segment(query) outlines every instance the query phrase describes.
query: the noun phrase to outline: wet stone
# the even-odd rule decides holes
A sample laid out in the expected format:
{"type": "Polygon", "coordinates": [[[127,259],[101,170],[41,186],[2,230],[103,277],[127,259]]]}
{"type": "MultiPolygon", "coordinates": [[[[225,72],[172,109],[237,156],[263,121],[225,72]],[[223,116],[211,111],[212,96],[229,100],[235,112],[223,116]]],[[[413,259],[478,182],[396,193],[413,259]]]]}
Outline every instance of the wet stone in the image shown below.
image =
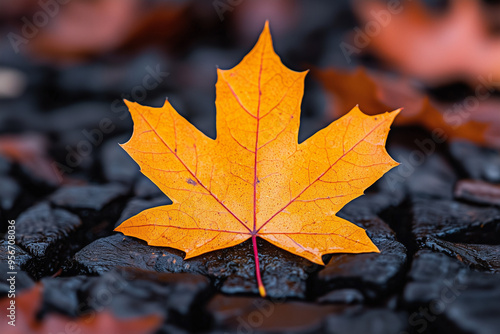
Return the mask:
{"type": "Polygon", "coordinates": [[[356,304],[364,302],[364,296],[359,290],[346,288],[347,289],[332,290],[334,291],[329,292],[321,297],[317,299],[317,302],[322,303],[356,304]]]}
{"type": "Polygon", "coordinates": [[[115,235],[99,239],[88,245],[74,255],[72,270],[79,274],[102,274],[118,267],[128,267],[147,270],[176,273],[190,271],[204,273],[203,268],[198,267],[194,269],[192,264],[188,265],[184,263],[182,252],[169,248],[148,246],[146,242],[135,238],[124,236],[121,234],[113,234],[115,235]]]}
{"type": "Polygon", "coordinates": [[[500,186],[495,184],[490,183],[479,180],[461,180],[456,184],[455,191],[455,198],[478,204],[485,205],[493,205],[500,206],[500,186]]]}
{"type": "Polygon", "coordinates": [[[442,291],[448,286],[460,285],[456,278],[464,276],[467,270],[466,266],[458,261],[452,259],[446,255],[439,253],[435,253],[428,250],[417,251],[414,257],[411,268],[408,274],[409,283],[406,284],[403,295],[404,301],[409,304],[427,304],[434,300],[438,300],[442,291]]]}
{"type": "MultiPolygon", "coordinates": [[[[345,205],[338,214],[338,216],[351,221],[369,221],[382,214],[400,205],[405,200],[405,193],[402,191],[388,191],[384,190],[367,194],[357,198],[345,205]]],[[[390,233],[389,228],[386,233],[390,233]]]]}
{"type": "Polygon", "coordinates": [[[77,317],[82,315],[87,310],[89,305],[80,301],[81,289],[84,284],[91,278],[83,276],[76,276],[72,277],[59,277],[55,278],[47,277],[42,279],[41,282],[43,285],[43,304],[42,309],[46,312],[53,312],[63,314],[72,317],[77,317]]]}
{"type": "Polygon", "coordinates": [[[127,204],[124,209],[120,217],[116,223],[115,228],[126,220],[139,213],[147,209],[159,206],[167,205],[173,203],[165,196],[149,199],[135,198],[131,199],[127,204]]]}
{"type": "Polygon", "coordinates": [[[439,238],[451,241],[466,243],[472,243],[493,244],[498,243],[500,232],[500,209],[492,207],[478,207],[454,201],[442,200],[417,200],[413,202],[412,214],[413,218],[412,225],[412,231],[418,243],[423,244],[426,238],[430,237],[439,238]]]}
{"type": "Polygon", "coordinates": [[[117,184],[106,184],[104,185],[68,186],[62,187],[50,196],[50,200],[55,206],[64,208],[78,215],[82,220],[86,227],[88,232],[85,238],[90,241],[96,240],[98,238],[110,235],[113,231],[114,225],[121,213],[123,209],[128,191],[127,187],[117,184]]]}
{"type": "Polygon", "coordinates": [[[37,272],[29,272],[35,277],[40,277],[57,271],[64,260],[69,257],[73,249],[78,246],[74,241],[79,240],[77,230],[83,225],[78,216],[62,209],[52,209],[48,203],[43,202],[22,213],[16,221],[16,240],[17,244],[32,255],[36,263],[35,268],[30,268],[37,272]]]}
{"type": "Polygon", "coordinates": [[[71,210],[96,210],[94,211],[102,210],[107,205],[123,196],[127,195],[127,188],[118,184],[106,184],[104,185],[67,186],[59,188],[53,195],[50,196],[50,200],[54,205],[71,210]]]}
{"type": "Polygon", "coordinates": [[[325,332],[333,334],[355,333],[372,334],[399,334],[406,333],[408,321],[408,317],[406,313],[402,312],[395,312],[388,309],[360,307],[352,307],[343,314],[340,315],[336,314],[326,316],[325,332]]]}
{"type": "Polygon", "coordinates": [[[166,195],[152,182],[152,181],[145,176],[141,174],[138,178],[134,186],[134,193],[137,197],[146,198],[153,198],[166,195]]]}
{"type": "Polygon", "coordinates": [[[328,294],[335,290],[352,289],[358,290],[368,300],[376,300],[385,296],[397,288],[404,271],[406,263],[406,249],[402,244],[395,240],[382,237],[373,237],[372,240],[379,249],[381,253],[345,254],[334,254],[325,267],[318,274],[313,285],[317,295],[326,298],[328,294]]]}
{"type": "Polygon", "coordinates": [[[197,330],[206,325],[208,320],[203,312],[203,306],[210,297],[212,292],[209,279],[201,275],[160,273],[132,268],[119,268],[97,277],[80,276],[56,278],[46,278],[42,280],[44,287],[44,310],[75,316],[87,313],[91,310],[98,311],[109,308],[118,318],[131,318],[160,313],[169,323],[181,326],[191,330],[197,330]],[[198,319],[194,323],[192,319],[198,319]]]}
{"type": "Polygon", "coordinates": [[[14,271],[28,270],[33,267],[33,257],[17,245],[9,243],[8,240],[0,240],[0,263],[7,265],[9,258],[9,251],[13,251],[15,256],[14,271]]]}
{"type": "Polygon", "coordinates": [[[4,175],[9,173],[11,171],[12,167],[11,163],[4,157],[0,155],[0,175],[4,175]]]}
{"type": "Polygon", "coordinates": [[[485,334],[497,333],[500,326],[500,280],[498,275],[483,276],[479,273],[472,273],[470,276],[465,278],[462,285],[465,286],[465,290],[457,296],[456,301],[452,302],[445,310],[445,316],[447,323],[443,327],[447,328],[451,327],[450,324],[464,333],[485,334]]]}
{"type": "Polygon", "coordinates": [[[24,271],[18,270],[14,270],[15,275],[9,274],[14,271],[10,269],[6,261],[4,263],[2,258],[2,262],[0,264],[0,298],[12,293],[18,293],[26,289],[30,288],[35,284],[32,278],[24,271]],[[13,275],[15,277],[15,281],[11,281],[13,275]],[[14,285],[11,289],[11,283],[14,282],[14,285]]]}
{"type": "Polygon", "coordinates": [[[455,243],[435,238],[430,237],[425,239],[422,243],[423,246],[434,251],[438,251],[455,258],[472,268],[477,270],[486,271],[494,273],[500,273],[500,245],[469,244],[459,243],[455,243]]]}
{"type": "Polygon", "coordinates": [[[324,323],[325,317],[329,314],[342,312],[345,307],[332,305],[320,305],[298,302],[292,302],[282,303],[257,297],[231,297],[218,294],[214,297],[207,306],[207,310],[212,316],[215,327],[224,332],[259,333],[277,332],[282,333],[316,333],[324,331],[324,323]]]}
{"type": "Polygon", "coordinates": [[[301,302],[291,302],[283,303],[279,300],[245,297],[230,297],[222,295],[216,295],[207,306],[207,311],[212,314],[215,327],[224,332],[253,333],[332,333],[336,334],[351,333],[395,334],[405,330],[405,317],[403,313],[396,313],[389,310],[370,308],[359,306],[333,305],[323,305],[301,302]]]}
{"type": "MultiPolygon", "coordinates": [[[[259,259],[263,283],[270,298],[305,298],[307,289],[307,279],[321,268],[321,266],[274,246],[263,240],[258,240],[259,259]]],[[[252,244],[249,240],[237,246],[216,252],[207,253],[204,257],[209,276],[214,278],[216,285],[220,284],[220,291],[228,294],[243,293],[249,293],[258,294],[255,276],[255,268],[252,244]]]]}
{"type": "Polygon", "coordinates": [[[454,169],[450,164],[443,153],[435,148],[432,150],[426,151],[412,142],[405,145],[393,144],[389,146],[388,150],[391,156],[401,164],[390,171],[379,181],[384,187],[393,192],[405,187],[410,197],[415,198],[421,197],[430,198],[442,198],[451,199],[453,196],[453,187],[458,177],[454,169]]]}
{"type": "Polygon", "coordinates": [[[493,183],[500,183],[500,155],[497,150],[488,148],[480,147],[470,142],[461,141],[458,141],[450,143],[450,152],[457,164],[467,173],[469,178],[473,179],[482,180],[493,183]]]}
{"type": "MultiPolygon", "coordinates": [[[[250,240],[234,247],[204,254],[188,260],[184,260],[184,253],[170,248],[148,246],[144,241],[118,234],[96,241],[75,254],[72,270],[78,273],[103,273],[119,266],[131,267],[173,273],[197,273],[207,275],[222,292],[233,294],[238,293],[249,293],[258,294],[257,285],[255,279],[255,270],[252,246],[250,240]]],[[[268,295],[275,298],[302,297],[306,295],[307,279],[310,274],[318,270],[318,266],[303,258],[294,255],[278,248],[264,241],[260,240],[258,244],[263,283],[266,287],[268,295]]]]}
{"type": "Polygon", "coordinates": [[[117,182],[129,185],[133,184],[140,171],[138,166],[119,144],[127,141],[128,136],[120,136],[118,137],[114,137],[106,141],[102,148],[100,155],[101,156],[100,161],[102,165],[103,173],[107,181],[112,182],[117,182]]]}
{"type": "Polygon", "coordinates": [[[397,283],[403,274],[406,263],[406,249],[402,244],[397,241],[394,233],[387,224],[377,217],[372,215],[372,218],[365,220],[347,216],[345,217],[366,230],[368,235],[379,249],[381,253],[343,254],[332,254],[331,258],[324,268],[320,270],[312,285],[315,294],[321,298],[334,290],[353,289],[358,290],[367,300],[373,300],[385,295],[390,291],[397,287],[397,283]]]}
{"type": "MultiPolygon", "coordinates": [[[[13,208],[21,193],[21,188],[17,182],[13,178],[6,176],[0,175],[0,190],[1,188],[0,197],[0,213],[11,210],[13,208]]],[[[1,218],[1,213],[0,216],[1,218]]]]}
{"type": "Polygon", "coordinates": [[[405,302],[417,310],[411,316],[416,330],[421,332],[425,329],[434,330],[433,332],[448,333],[496,333],[500,325],[500,280],[498,275],[472,271],[459,261],[444,254],[423,250],[415,255],[409,275],[409,282],[405,287],[403,297],[405,302]]]}
{"type": "Polygon", "coordinates": [[[52,111],[46,118],[47,130],[58,133],[60,137],[61,143],[75,147],[81,141],[88,143],[94,149],[102,144],[104,136],[130,129],[132,126],[130,118],[120,119],[119,114],[111,112],[109,103],[93,102],[86,102],[82,103],[77,103],[52,111]]]}

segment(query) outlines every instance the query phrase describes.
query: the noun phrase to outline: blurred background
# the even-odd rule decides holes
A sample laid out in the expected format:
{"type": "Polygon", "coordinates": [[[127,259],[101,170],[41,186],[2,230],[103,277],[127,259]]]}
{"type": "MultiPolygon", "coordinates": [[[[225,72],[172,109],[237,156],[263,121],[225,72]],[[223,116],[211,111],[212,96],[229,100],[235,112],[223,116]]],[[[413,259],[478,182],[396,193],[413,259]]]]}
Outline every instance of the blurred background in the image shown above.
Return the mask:
{"type": "MultiPolygon", "coordinates": [[[[430,156],[442,149],[437,165],[443,174],[451,164],[458,175],[447,175],[450,179],[469,178],[495,183],[500,182],[499,138],[500,78],[500,7],[496,1],[467,0],[445,1],[386,1],[213,0],[28,0],[10,1],[2,0],[0,6],[0,155],[7,172],[2,178],[1,213],[13,216],[62,185],[119,182],[132,188],[148,183],[131,160],[118,146],[129,138],[133,127],[129,114],[122,100],[127,99],[151,106],[161,106],[167,97],[179,112],[209,136],[215,137],[215,94],[216,68],[233,68],[253,46],[265,22],[269,20],[276,51],[289,68],[299,71],[309,69],[302,109],[300,142],[358,104],[364,112],[374,114],[403,107],[389,142],[389,149],[411,172],[392,172],[398,181],[390,184],[392,189],[407,187],[411,175],[424,166],[430,156]]],[[[423,182],[415,181],[429,196],[443,187],[437,176],[423,182]]]]}
{"type": "MultiPolygon", "coordinates": [[[[296,71],[311,70],[306,78],[299,141],[304,140],[358,104],[364,113],[373,114],[404,108],[396,120],[388,140],[388,151],[401,165],[384,176],[370,191],[386,193],[387,206],[396,207],[401,215],[383,217],[407,247],[409,259],[417,249],[417,243],[411,235],[412,202],[424,199],[447,201],[452,208],[466,202],[478,210],[500,203],[500,3],[492,0],[375,0],[371,1],[263,0],[0,0],[0,222],[0,233],[7,232],[5,221],[25,214],[24,225],[18,223],[18,235],[40,234],[29,227],[50,225],[51,219],[39,218],[41,212],[53,212],[46,200],[56,207],[69,207],[72,212],[82,208],[84,237],[60,251],[59,246],[51,248],[52,252],[30,251],[38,262],[28,271],[33,278],[54,275],[72,275],[64,266],[78,250],[98,239],[113,234],[114,225],[145,208],[165,203],[167,199],[149,180],[140,174],[139,168],[117,144],[127,141],[134,128],[123,98],[159,108],[167,97],[177,111],[210,137],[215,138],[215,97],[216,67],[226,69],[235,66],[255,44],[266,20],[270,23],[275,49],[285,65],[296,71]],[[119,203],[111,211],[107,201],[119,203]]],[[[478,262],[476,267],[498,273],[498,230],[474,240],[473,244],[488,244],[484,251],[459,260],[478,262]]],[[[40,243],[52,245],[68,237],[40,236],[40,243]]],[[[456,245],[442,251],[459,258],[456,245]]],[[[34,242],[27,238],[19,243],[25,248],[34,242]]],[[[376,201],[369,198],[364,209],[376,201]]],[[[56,233],[68,234],[61,227],[56,233]]]]}
{"type": "Polygon", "coordinates": [[[132,124],[122,98],[159,107],[167,97],[178,111],[211,137],[215,136],[215,95],[216,67],[229,68],[238,63],[254,44],[266,20],[270,22],[276,50],[288,67],[295,70],[313,69],[307,78],[302,118],[301,141],[357,104],[367,113],[378,113],[401,107],[406,108],[397,124],[423,127],[432,132],[436,127],[444,131],[447,139],[464,139],[488,147],[498,147],[496,124],[500,122],[496,109],[500,106],[497,89],[500,81],[500,63],[499,8],[494,1],[370,1],[216,0],[212,1],[150,0],[5,0],[0,2],[0,154],[19,164],[29,176],[51,187],[63,183],[121,181],[134,180],[136,173],[116,144],[125,140],[131,134],[132,124]],[[124,163],[113,166],[105,165],[116,158],[124,163]]]}

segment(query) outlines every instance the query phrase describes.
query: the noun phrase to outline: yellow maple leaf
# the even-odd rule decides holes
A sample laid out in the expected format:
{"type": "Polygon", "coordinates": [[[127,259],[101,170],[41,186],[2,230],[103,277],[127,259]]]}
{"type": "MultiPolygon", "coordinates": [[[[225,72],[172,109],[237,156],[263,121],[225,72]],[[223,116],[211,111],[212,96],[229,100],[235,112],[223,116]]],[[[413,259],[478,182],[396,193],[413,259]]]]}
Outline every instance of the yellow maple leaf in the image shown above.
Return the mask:
{"type": "Polygon", "coordinates": [[[386,172],[398,164],[386,153],[385,142],[390,126],[398,111],[368,117],[356,107],[349,113],[302,143],[298,144],[300,109],[306,72],[297,72],[287,69],[273,50],[270,32],[267,23],[256,45],[240,64],[230,70],[218,70],[217,93],[217,138],[213,140],[202,133],[176,112],[168,102],[161,108],[153,108],[127,102],[134,122],[134,132],[130,140],[122,146],[141,167],[141,171],[172,199],[173,204],[146,210],[124,222],[114,230],[148,241],[149,245],[172,247],[186,252],[186,259],[211,251],[233,246],[252,238],[256,265],[256,276],[261,296],[265,296],[265,290],[260,277],[256,237],[262,238],[279,247],[322,265],[322,255],[341,252],[346,253],[379,252],[363,229],[335,215],[346,204],[358,196],[386,172]]]}

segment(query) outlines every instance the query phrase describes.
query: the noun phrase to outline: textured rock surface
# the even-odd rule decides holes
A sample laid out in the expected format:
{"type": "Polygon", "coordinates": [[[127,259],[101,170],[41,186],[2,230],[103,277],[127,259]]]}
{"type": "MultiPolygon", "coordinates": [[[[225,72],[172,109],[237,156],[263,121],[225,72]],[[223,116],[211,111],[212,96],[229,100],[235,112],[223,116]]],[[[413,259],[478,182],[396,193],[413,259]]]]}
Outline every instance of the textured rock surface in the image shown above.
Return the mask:
{"type": "Polygon", "coordinates": [[[44,287],[44,308],[48,311],[54,311],[75,317],[86,313],[109,309],[117,316],[121,318],[128,318],[139,317],[159,312],[169,323],[180,325],[185,328],[193,330],[202,328],[207,326],[208,317],[203,313],[203,307],[199,303],[209,298],[212,293],[210,282],[205,276],[193,274],[170,274],[131,268],[119,268],[98,277],[79,276],[59,278],[48,278],[41,280],[44,287]],[[196,323],[191,319],[197,319],[196,323]]]}
{"type": "Polygon", "coordinates": [[[101,210],[113,201],[126,195],[127,191],[124,186],[117,184],[109,184],[105,185],[72,186],[62,187],[50,196],[50,202],[57,206],[72,210],[101,210]]]}
{"type": "MultiPolygon", "coordinates": [[[[364,228],[379,248],[381,253],[324,255],[325,266],[318,266],[263,241],[258,241],[262,274],[269,297],[263,300],[257,293],[254,259],[250,242],[185,260],[183,251],[149,246],[143,241],[113,232],[116,225],[147,208],[170,203],[167,197],[140,171],[138,165],[117,145],[129,140],[134,125],[123,99],[160,107],[167,98],[181,115],[211,138],[217,137],[215,98],[216,68],[231,68],[250,49],[265,19],[269,19],[276,50],[288,67],[298,71],[335,66],[348,70],[362,64],[375,71],[386,71],[394,64],[382,62],[365,48],[348,56],[341,48],[352,41],[353,31],[373,28],[356,21],[351,1],[192,1],[149,1],[128,1],[141,9],[128,14],[141,18],[146,8],[152,12],[141,24],[125,18],[128,6],[119,1],[87,1],[78,12],[78,20],[67,19],[65,5],[33,39],[25,36],[23,20],[40,19],[36,1],[2,1],[0,16],[0,51],[0,292],[3,301],[10,288],[7,220],[16,220],[15,244],[10,247],[15,253],[16,291],[20,293],[43,284],[43,304],[36,319],[62,315],[78,321],[109,310],[122,323],[157,313],[164,321],[157,333],[245,333],[498,334],[500,326],[500,150],[457,140],[437,141],[431,129],[413,125],[392,125],[386,150],[400,164],[336,214],[364,228]],[[93,29],[82,29],[88,23],[103,33],[61,44],[65,48],[83,42],[92,44],[116,31],[140,39],[140,44],[126,44],[117,49],[120,38],[104,44],[101,52],[60,54],[49,45],[42,46],[46,32],[56,33],[59,25],[65,37],[80,31],[83,38],[93,29]],[[15,82],[5,79],[5,69],[14,71],[26,83],[16,97],[1,95],[15,82]],[[180,4],[181,22],[175,26],[164,22],[172,13],[162,10],[174,3],[180,4]],[[16,52],[8,35],[19,27],[18,35],[31,41],[16,52]],[[36,56],[44,49],[55,54],[41,59],[36,56]],[[161,38],[163,33],[176,34],[175,41],[161,38]],[[126,22],[125,29],[112,29],[118,22],[126,22]],[[85,17],[95,9],[96,17],[85,17]],[[107,29],[99,29],[102,20],[107,29]]],[[[485,110],[499,103],[499,95],[486,87],[447,82],[431,86],[419,81],[418,90],[439,102],[443,112],[454,111],[467,116],[469,102],[478,103],[479,117],[499,118],[485,110]],[[476,92],[491,93],[491,98],[483,100],[476,92]]],[[[332,121],[329,99],[311,72],[306,78],[301,110],[299,139],[300,143],[332,121]]],[[[386,95],[387,101],[400,101],[403,112],[411,111],[411,103],[397,87],[386,95]]],[[[490,8],[495,1],[481,1],[489,23],[499,8],[490,8]]],[[[444,15],[451,1],[426,1],[444,15]]],[[[365,111],[363,87],[355,88],[361,109],[365,111]]],[[[50,333],[78,333],[71,327],[50,333]]]]}
{"type": "Polygon", "coordinates": [[[48,203],[44,202],[29,209],[19,216],[16,222],[16,238],[17,244],[31,255],[36,263],[34,267],[27,269],[33,276],[38,277],[53,273],[59,269],[62,264],[72,253],[74,249],[79,247],[78,242],[84,242],[78,232],[82,227],[82,223],[79,217],[63,209],[54,209],[48,203]]]}
{"type": "Polygon", "coordinates": [[[497,275],[488,274],[472,271],[459,261],[442,254],[429,251],[420,251],[416,255],[409,273],[409,281],[404,290],[404,301],[413,306],[416,311],[410,316],[410,324],[419,332],[435,330],[444,333],[496,333],[500,325],[500,281],[497,275]]]}
{"type": "MultiPolygon", "coordinates": [[[[144,241],[117,234],[96,241],[75,254],[73,268],[77,273],[103,273],[119,266],[124,266],[173,273],[199,273],[211,278],[216,286],[224,293],[258,293],[254,280],[255,272],[253,253],[250,241],[232,248],[212,252],[187,260],[183,260],[184,252],[168,248],[148,246],[144,241]]],[[[277,248],[264,241],[259,241],[260,258],[263,280],[269,296],[276,298],[293,297],[305,297],[306,292],[307,280],[310,274],[317,270],[318,266],[304,259],[277,248]]]]}

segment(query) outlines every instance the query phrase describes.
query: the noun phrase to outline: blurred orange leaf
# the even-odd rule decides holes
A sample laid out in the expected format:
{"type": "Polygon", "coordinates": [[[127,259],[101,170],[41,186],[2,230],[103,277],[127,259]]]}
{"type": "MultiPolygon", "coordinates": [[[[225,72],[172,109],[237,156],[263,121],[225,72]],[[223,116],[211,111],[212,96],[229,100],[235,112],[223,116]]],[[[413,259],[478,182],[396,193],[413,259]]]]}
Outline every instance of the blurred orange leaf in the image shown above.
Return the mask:
{"type": "Polygon", "coordinates": [[[492,86],[500,86],[500,38],[490,33],[482,11],[481,0],[457,0],[449,2],[450,6],[444,14],[437,14],[428,9],[418,0],[401,2],[402,12],[390,14],[386,2],[377,1],[354,1],[354,11],[363,23],[376,22],[374,12],[381,16],[383,12],[389,17],[377,33],[370,37],[369,47],[389,65],[398,69],[404,73],[427,82],[435,84],[456,80],[463,80],[477,84],[478,77],[482,77],[492,86]]]}
{"type": "Polygon", "coordinates": [[[391,110],[395,106],[402,106],[403,110],[395,122],[396,125],[420,125],[430,131],[434,131],[437,136],[452,140],[459,139],[469,140],[478,144],[488,146],[500,148],[500,134],[497,130],[500,126],[500,118],[498,112],[500,101],[496,102],[496,109],[490,102],[478,100],[473,108],[466,108],[462,106],[458,108],[431,100],[430,98],[413,87],[409,81],[405,79],[373,72],[368,73],[363,67],[352,72],[333,69],[315,70],[314,74],[321,82],[328,93],[334,95],[335,103],[330,103],[329,112],[335,117],[341,117],[345,111],[357,104],[361,105],[366,112],[372,115],[387,110],[391,110]],[[443,113],[439,110],[447,110],[443,113]]]}
{"type": "Polygon", "coordinates": [[[104,311],[97,313],[89,313],[79,318],[74,319],[58,314],[47,314],[41,319],[37,316],[42,304],[43,290],[43,285],[39,284],[28,290],[21,292],[14,298],[4,298],[0,300],[0,305],[2,320],[0,323],[0,332],[12,334],[41,333],[64,333],[71,332],[83,334],[108,333],[139,334],[153,333],[161,324],[163,319],[158,315],[151,315],[133,319],[121,319],[117,318],[109,311],[104,311]]]}
{"type": "Polygon", "coordinates": [[[168,102],[160,109],[127,102],[134,122],[134,132],[130,140],[122,146],[141,167],[141,171],[172,199],[173,204],[146,210],[124,222],[115,230],[147,241],[149,245],[172,247],[186,252],[187,259],[207,252],[236,245],[252,238],[259,291],[264,296],[265,290],[260,277],[256,237],[262,238],[279,247],[322,265],[322,255],[330,253],[379,252],[363,229],[335,215],[346,203],[363,194],[364,190],[397,164],[386,152],[385,143],[390,126],[398,111],[369,117],[355,107],[345,116],[298,145],[300,110],[306,72],[294,72],[285,67],[273,49],[269,28],[267,24],[253,50],[235,68],[228,70],[218,70],[217,95],[216,103],[218,114],[216,140],[210,139],[179,115],[168,102]]]}
{"type": "Polygon", "coordinates": [[[149,7],[145,6],[138,0],[95,0],[93,1],[75,1],[58,7],[59,13],[51,19],[51,24],[41,28],[37,36],[28,46],[32,52],[53,62],[61,60],[70,61],[76,61],[117,50],[134,50],[152,44],[159,44],[163,46],[165,42],[171,41],[189,21],[186,4],[168,3],[149,7]]]}

